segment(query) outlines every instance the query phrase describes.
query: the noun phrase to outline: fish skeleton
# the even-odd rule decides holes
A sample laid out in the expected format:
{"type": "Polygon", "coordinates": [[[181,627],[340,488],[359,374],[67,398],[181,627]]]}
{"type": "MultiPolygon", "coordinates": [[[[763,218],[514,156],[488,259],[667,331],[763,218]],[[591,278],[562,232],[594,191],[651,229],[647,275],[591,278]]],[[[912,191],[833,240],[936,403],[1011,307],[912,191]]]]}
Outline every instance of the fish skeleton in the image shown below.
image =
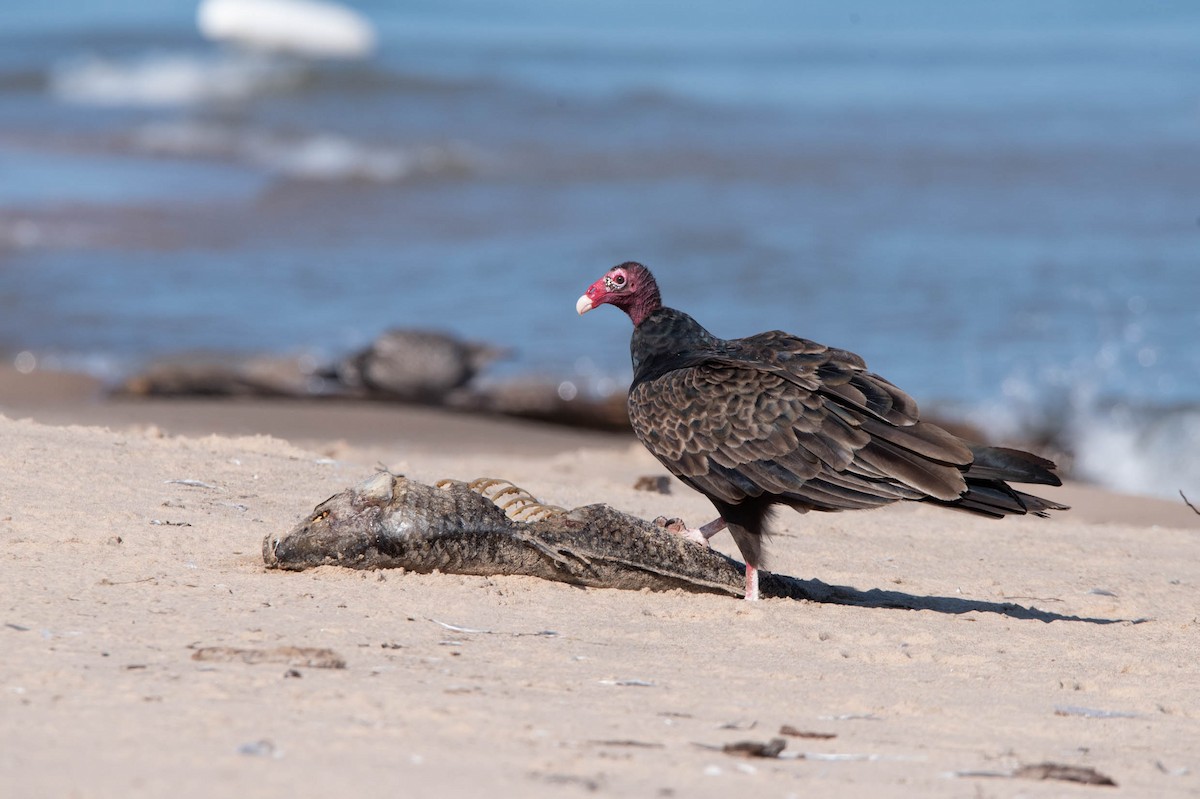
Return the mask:
{"type": "MultiPolygon", "coordinates": [[[[662,523],[650,522],[597,503],[569,510],[541,504],[527,492],[505,481],[485,478],[469,483],[444,479],[434,487],[384,471],[321,502],[285,536],[269,535],[263,541],[263,556],[268,569],[301,570],[329,564],[358,569],[401,568],[419,573],[440,572],[471,575],[525,575],[582,586],[634,590],[681,590],[742,596],[745,565],[667,530],[662,523]]],[[[810,598],[797,579],[766,573],[760,588],[764,596],[810,598]]]]}

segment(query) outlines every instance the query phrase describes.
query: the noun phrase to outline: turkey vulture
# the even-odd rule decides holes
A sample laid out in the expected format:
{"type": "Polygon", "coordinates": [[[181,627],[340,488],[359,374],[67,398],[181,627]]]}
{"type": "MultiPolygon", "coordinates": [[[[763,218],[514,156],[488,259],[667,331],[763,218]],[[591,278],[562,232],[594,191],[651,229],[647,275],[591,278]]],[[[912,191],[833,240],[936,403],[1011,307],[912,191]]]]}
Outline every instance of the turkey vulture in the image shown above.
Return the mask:
{"type": "Polygon", "coordinates": [[[930,423],[920,421],[916,402],[887,380],[868,371],[859,355],[777,331],[727,341],[711,334],[687,314],[664,306],[654,277],[644,265],[630,261],[611,269],[576,302],[579,315],[607,302],[626,312],[634,324],[631,349],[634,376],[627,399],[630,421],[641,442],[675,476],[713,501],[720,518],[686,534],[702,543],[727,526],[746,562],[746,599],[757,599],[763,533],[769,510],[777,503],[805,512],[871,508],[902,500],[924,501],[992,517],[1063,510],[1067,507],[1014,489],[1006,481],[1061,486],[1053,462],[1023,451],[971,444],[930,423]]]}

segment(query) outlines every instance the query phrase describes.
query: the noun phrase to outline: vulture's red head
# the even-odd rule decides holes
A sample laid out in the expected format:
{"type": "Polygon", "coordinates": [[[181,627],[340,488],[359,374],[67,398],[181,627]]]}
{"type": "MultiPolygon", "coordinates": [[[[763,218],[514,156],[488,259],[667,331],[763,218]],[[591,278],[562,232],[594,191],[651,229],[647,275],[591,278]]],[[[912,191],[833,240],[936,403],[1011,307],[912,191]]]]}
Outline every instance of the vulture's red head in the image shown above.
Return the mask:
{"type": "Polygon", "coordinates": [[[636,326],[640,324],[648,314],[662,306],[659,290],[656,282],[650,271],[640,263],[626,262],[609,270],[602,278],[593,283],[577,302],[576,310],[581,315],[602,304],[611,304],[626,312],[636,326]]]}

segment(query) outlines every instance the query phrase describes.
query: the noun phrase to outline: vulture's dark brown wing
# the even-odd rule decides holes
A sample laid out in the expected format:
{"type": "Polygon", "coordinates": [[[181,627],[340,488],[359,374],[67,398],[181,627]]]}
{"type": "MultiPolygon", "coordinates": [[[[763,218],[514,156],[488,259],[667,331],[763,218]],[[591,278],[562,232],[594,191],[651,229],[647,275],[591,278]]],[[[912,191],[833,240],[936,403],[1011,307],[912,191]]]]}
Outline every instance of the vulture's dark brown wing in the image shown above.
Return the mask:
{"type": "Polygon", "coordinates": [[[901,499],[956,500],[968,489],[962,472],[973,456],[961,441],[938,427],[918,422],[916,402],[890,383],[868,372],[859,356],[774,331],[747,339],[724,342],[708,360],[634,384],[629,397],[630,418],[637,434],[654,455],[687,484],[728,505],[768,495],[800,509],[839,510],[877,506],[901,499]]]}

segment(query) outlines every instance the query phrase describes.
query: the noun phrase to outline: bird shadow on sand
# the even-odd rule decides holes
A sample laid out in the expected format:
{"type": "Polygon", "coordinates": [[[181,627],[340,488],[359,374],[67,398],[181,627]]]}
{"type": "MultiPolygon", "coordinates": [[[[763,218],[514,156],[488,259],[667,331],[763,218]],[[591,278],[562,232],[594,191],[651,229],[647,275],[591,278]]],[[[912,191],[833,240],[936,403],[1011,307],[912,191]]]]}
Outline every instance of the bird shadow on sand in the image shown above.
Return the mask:
{"type": "Polygon", "coordinates": [[[920,611],[924,610],[953,615],[959,615],[974,612],[993,613],[1016,619],[1046,622],[1067,621],[1101,625],[1143,623],[1150,619],[1095,618],[1061,614],[1009,602],[992,602],[955,597],[923,596],[881,589],[860,590],[849,586],[835,586],[816,580],[804,580],[780,574],[763,574],[761,587],[763,596],[804,600],[827,604],[920,611]]]}

